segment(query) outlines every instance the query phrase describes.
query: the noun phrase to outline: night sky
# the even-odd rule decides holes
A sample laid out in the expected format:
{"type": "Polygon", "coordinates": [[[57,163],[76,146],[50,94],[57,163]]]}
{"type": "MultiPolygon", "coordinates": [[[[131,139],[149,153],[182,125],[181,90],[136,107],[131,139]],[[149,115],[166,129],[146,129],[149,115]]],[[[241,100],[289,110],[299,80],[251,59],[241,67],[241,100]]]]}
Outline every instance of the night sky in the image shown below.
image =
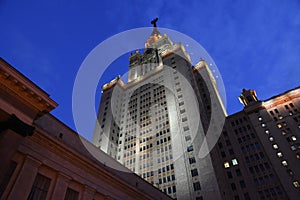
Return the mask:
{"type": "MultiPolygon", "coordinates": [[[[178,31],[187,35],[202,45],[214,60],[222,76],[225,85],[227,100],[227,110],[229,114],[235,113],[243,108],[237,99],[243,88],[256,90],[259,99],[266,99],[300,85],[300,1],[296,0],[232,1],[203,0],[199,1],[123,1],[74,1],[70,0],[32,1],[0,0],[0,56],[31,80],[47,92],[60,105],[51,113],[56,117],[76,131],[72,115],[72,90],[77,71],[85,58],[99,43],[116,34],[131,29],[151,26],[150,22],[154,17],[159,17],[158,26],[178,31]]],[[[100,81],[95,99],[97,105],[100,98],[100,86],[117,76],[120,72],[124,73],[128,68],[128,55],[124,55],[110,66],[100,81]]],[[[88,137],[91,133],[80,133],[88,137]]],[[[87,128],[92,131],[93,127],[87,128]]]]}

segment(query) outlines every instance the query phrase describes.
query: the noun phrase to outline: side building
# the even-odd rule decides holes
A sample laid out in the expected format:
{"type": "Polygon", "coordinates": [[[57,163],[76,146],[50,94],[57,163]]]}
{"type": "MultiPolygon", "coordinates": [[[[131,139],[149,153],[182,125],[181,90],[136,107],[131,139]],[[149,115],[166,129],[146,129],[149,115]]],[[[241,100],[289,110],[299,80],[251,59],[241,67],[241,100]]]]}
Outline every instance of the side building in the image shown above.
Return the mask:
{"type": "Polygon", "coordinates": [[[106,154],[84,139],[49,113],[58,105],[45,92],[1,58],[0,61],[0,160],[0,200],[20,200],[24,199],[31,200],[37,199],[42,200],[54,199],[77,200],[97,200],[120,199],[142,200],[162,199],[169,200],[171,198],[126,168],[106,154]],[[116,167],[114,168],[107,167],[107,163],[116,167]]]}
{"type": "Polygon", "coordinates": [[[243,90],[239,98],[244,106],[243,110],[227,117],[225,126],[222,135],[219,140],[212,153],[216,175],[224,199],[243,199],[247,200],[254,199],[287,199],[294,200],[299,199],[300,195],[300,126],[300,87],[288,91],[266,100],[262,101],[258,99],[254,90],[243,90]]]}

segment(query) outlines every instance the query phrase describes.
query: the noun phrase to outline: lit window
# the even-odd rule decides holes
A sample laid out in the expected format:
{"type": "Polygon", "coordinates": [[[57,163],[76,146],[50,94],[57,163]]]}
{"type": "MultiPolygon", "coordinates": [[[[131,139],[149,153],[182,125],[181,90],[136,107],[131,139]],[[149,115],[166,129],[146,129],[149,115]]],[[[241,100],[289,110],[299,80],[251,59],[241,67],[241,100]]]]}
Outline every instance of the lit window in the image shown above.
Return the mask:
{"type": "Polygon", "coordinates": [[[278,152],[277,155],[278,157],[282,157],[283,156],[282,152],[278,152]]]}
{"type": "Polygon", "coordinates": [[[282,115],[279,115],[278,118],[281,119],[283,118],[282,115]]]}
{"type": "Polygon", "coordinates": [[[300,156],[297,152],[296,157],[298,159],[300,159],[300,156]]]}
{"type": "Polygon", "coordinates": [[[283,160],[282,163],[283,166],[287,166],[288,165],[287,161],[283,160]]]}
{"type": "Polygon", "coordinates": [[[280,132],[283,134],[281,135],[286,135],[286,132],[284,131],[280,132]]]}
{"type": "Polygon", "coordinates": [[[265,133],[268,134],[271,132],[267,129],[266,131],[265,129],[265,133]]]}
{"type": "Polygon", "coordinates": [[[294,114],[291,112],[289,112],[289,115],[292,116],[294,114]]]}
{"type": "Polygon", "coordinates": [[[269,141],[273,142],[274,141],[274,137],[270,136],[272,137],[269,137],[269,141]]]}
{"type": "Polygon", "coordinates": [[[291,147],[292,152],[293,150],[294,152],[297,148],[293,145],[291,147]]]}
{"type": "Polygon", "coordinates": [[[224,168],[229,168],[230,167],[229,162],[224,162],[224,168]]]}
{"type": "Polygon", "coordinates": [[[259,117],[258,120],[261,121],[263,120],[262,117],[259,117]]]}
{"type": "Polygon", "coordinates": [[[292,141],[296,141],[297,140],[295,136],[291,136],[292,141]]]}
{"type": "Polygon", "coordinates": [[[261,124],[262,127],[266,127],[266,124],[264,123],[261,124]]]}
{"type": "Polygon", "coordinates": [[[294,187],[299,188],[300,186],[299,182],[297,181],[293,181],[293,183],[294,187]]]}
{"type": "Polygon", "coordinates": [[[276,149],[278,149],[278,145],[277,144],[273,144],[273,148],[276,149]]]}
{"type": "Polygon", "coordinates": [[[283,126],[279,123],[278,122],[277,126],[280,130],[282,127],[283,126]]]}
{"type": "Polygon", "coordinates": [[[232,162],[232,164],[235,165],[233,166],[238,165],[238,163],[237,159],[233,159],[232,162]]]}

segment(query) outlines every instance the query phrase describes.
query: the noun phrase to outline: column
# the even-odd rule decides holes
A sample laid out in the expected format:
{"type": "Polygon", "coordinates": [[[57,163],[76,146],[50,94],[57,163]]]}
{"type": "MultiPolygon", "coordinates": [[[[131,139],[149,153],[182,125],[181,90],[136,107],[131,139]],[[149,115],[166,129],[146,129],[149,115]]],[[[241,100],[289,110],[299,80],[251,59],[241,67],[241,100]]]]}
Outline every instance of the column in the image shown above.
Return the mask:
{"type": "Polygon", "coordinates": [[[9,196],[8,195],[8,200],[12,200],[21,199],[27,198],[30,192],[35,179],[36,175],[38,171],[38,168],[41,164],[42,163],[30,156],[27,156],[25,160],[21,170],[16,180],[15,184],[12,189],[9,196]]]}
{"type": "Polygon", "coordinates": [[[56,181],[53,192],[51,200],[52,199],[59,200],[63,200],[65,196],[66,191],[69,184],[69,182],[71,178],[66,175],[62,174],[63,173],[58,173],[56,180],[56,181]]]}
{"type": "Polygon", "coordinates": [[[95,190],[87,186],[84,186],[83,193],[82,191],[82,196],[81,200],[89,200],[93,199],[95,192],[95,190]]]}
{"type": "Polygon", "coordinates": [[[1,160],[0,171],[0,182],[1,182],[6,173],[9,166],[10,162],[12,158],[16,152],[19,145],[22,141],[24,138],[11,130],[6,130],[2,132],[1,131],[0,140],[0,156],[1,160]]]}

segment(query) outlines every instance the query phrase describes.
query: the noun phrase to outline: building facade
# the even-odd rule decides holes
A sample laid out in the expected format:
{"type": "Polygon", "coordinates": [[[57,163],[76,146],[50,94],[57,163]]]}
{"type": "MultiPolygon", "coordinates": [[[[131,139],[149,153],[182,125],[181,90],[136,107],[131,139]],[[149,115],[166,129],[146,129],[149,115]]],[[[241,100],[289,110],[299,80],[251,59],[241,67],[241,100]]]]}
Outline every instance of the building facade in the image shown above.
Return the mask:
{"type": "Polygon", "coordinates": [[[93,144],[117,160],[122,164],[167,194],[175,199],[222,199],[214,172],[211,158],[209,154],[200,159],[198,153],[212,122],[211,117],[213,113],[221,119],[225,119],[226,113],[219,95],[215,81],[205,61],[201,60],[196,66],[191,66],[190,59],[182,44],[172,42],[168,36],[160,33],[155,25],[152,33],[146,42],[144,52],[137,51],[131,54],[129,67],[128,82],[124,83],[119,76],[102,87],[102,95],[93,140],[93,144]]]}
{"type": "Polygon", "coordinates": [[[300,172],[299,168],[300,160],[300,112],[300,89],[299,87],[283,93],[264,101],[259,101],[254,90],[244,90],[239,98],[244,106],[243,110],[227,117],[224,129],[220,138],[212,153],[216,175],[218,177],[220,189],[224,199],[288,199],[295,200],[300,198],[300,172]]]}
{"type": "Polygon", "coordinates": [[[46,93],[6,62],[0,58],[0,156],[1,160],[0,165],[0,199],[3,200],[26,200],[44,200],[48,199],[63,200],[80,200],[136,199],[163,199],[167,200],[171,198],[120,164],[105,153],[94,146],[49,113],[53,109],[58,105],[46,93]],[[107,163],[114,166],[114,168],[107,167],[107,163]]]}

